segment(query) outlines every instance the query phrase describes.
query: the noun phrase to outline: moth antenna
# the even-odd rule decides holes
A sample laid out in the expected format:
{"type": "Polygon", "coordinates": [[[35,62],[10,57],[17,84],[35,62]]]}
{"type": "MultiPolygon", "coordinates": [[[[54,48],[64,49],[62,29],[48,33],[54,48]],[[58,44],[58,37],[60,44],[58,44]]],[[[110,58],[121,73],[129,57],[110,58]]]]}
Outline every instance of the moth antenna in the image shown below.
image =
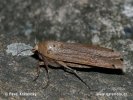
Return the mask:
{"type": "Polygon", "coordinates": [[[25,51],[31,50],[32,52],[32,49],[25,49],[17,53],[17,56],[21,53],[25,51]]]}

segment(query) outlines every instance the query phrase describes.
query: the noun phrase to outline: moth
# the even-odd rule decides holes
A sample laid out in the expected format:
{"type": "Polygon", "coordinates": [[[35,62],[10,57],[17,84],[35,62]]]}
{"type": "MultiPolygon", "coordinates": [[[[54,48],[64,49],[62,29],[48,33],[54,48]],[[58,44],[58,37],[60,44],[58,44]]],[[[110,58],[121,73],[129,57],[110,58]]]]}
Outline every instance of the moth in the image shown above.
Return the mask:
{"type": "Polygon", "coordinates": [[[114,69],[122,69],[123,64],[123,60],[121,54],[118,52],[111,49],[106,48],[102,47],[94,46],[85,44],[71,43],[67,43],[55,41],[44,41],[39,43],[32,49],[33,53],[37,54],[39,57],[43,62],[40,62],[41,66],[42,64],[42,63],[50,65],[56,67],[61,67],[59,66],[68,67],[85,68],[96,67],[100,67],[114,69]]]}
{"type": "Polygon", "coordinates": [[[77,75],[76,70],[72,69],[75,68],[93,68],[97,67],[112,69],[122,69],[123,65],[123,61],[122,57],[120,53],[111,49],[106,48],[97,46],[90,45],[77,43],[68,43],[56,41],[42,41],[44,42],[39,42],[32,50],[33,53],[39,56],[39,59],[42,61],[39,61],[39,64],[37,68],[37,75],[36,80],[39,75],[40,66],[44,65],[46,69],[46,70],[48,74],[48,65],[55,67],[62,67],[68,70],[72,73],[74,73],[86,86],[87,84],[77,75]]]}

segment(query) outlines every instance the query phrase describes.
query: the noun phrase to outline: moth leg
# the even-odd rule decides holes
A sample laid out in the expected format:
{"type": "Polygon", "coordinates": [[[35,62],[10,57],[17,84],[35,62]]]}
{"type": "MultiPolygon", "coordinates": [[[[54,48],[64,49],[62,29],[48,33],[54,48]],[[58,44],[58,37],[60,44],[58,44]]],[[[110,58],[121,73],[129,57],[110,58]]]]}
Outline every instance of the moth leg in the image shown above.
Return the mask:
{"type": "Polygon", "coordinates": [[[32,81],[36,81],[38,78],[40,74],[40,69],[41,67],[39,66],[44,65],[44,62],[40,61],[39,61],[37,66],[36,69],[36,74],[37,72],[35,79],[32,81]]]}
{"type": "Polygon", "coordinates": [[[60,65],[69,70],[65,70],[68,72],[74,74],[80,81],[81,79],[81,83],[82,81],[90,90],[90,87],[86,84],[87,83],[83,81],[79,76],[76,71],[76,70],[73,69],[67,66],[64,62],[60,61],[57,61],[60,65]]]}
{"type": "Polygon", "coordinates": [[[48,61],[44,56],[43,59],[44,62],[43,62],[45,66],[45,68],[47,75],[47,84],[46,84],[44,88],[43,86],[43,89],[48,87],[50,82],[49,80],[49,76],[48,65],[48,61]]]}

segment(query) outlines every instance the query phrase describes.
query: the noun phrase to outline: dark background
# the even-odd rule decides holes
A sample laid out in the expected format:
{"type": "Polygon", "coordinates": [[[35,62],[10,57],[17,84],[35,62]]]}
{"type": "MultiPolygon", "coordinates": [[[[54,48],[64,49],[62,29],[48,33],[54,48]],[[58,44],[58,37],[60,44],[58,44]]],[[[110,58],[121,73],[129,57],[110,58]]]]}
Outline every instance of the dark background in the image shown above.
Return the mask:
{"type": "Polygon", "coordinates": [[[133,13],[133,0],[0,0],[0,72],[0,92],[1,90],[0,98],[1,100],[5,99],[20,100],[35,100],[39,99],[50,100],[86,100],[90,99],[101,100],[129,100],[133,99],[133,62],[133,13]],[[112,70],[99,69],[89,70],[78,70],[79,75],[91,88],[97,90],[92,92],[91,90],[87,89],[85,85],[73,75],[63,71],[62,69],[57,69],[49,68],[50,74],[50,80],[51,82],[48,88],[45,89],[39,88],[44,86],[46,82],[46,73],[42,68],[41,74],[36,83],[32,81],[36,75],[35,70],[36,65],[37,67],[37,60],[32,57],[14,57],[6,52],[7,46],[13,43],[22,43],[29,44],[34,47],[36,38],[38,42],[39,41],[46,40],[55,40],[69,42],[73,42],[93,44],[98,45],[116,50],[121,52],[123,56],[124,60],[124,74],[119,73],[118,71],[112,70]],[[36,93],[36,96],[17,96],[5,95],[11,92],[12,93],[26,92],[27,93],[36,93]],[[118,95],[110,96],[107,93],[127,93],[123,96],[118,95]],[[97,93],[106,93],[104,96],[97,96],[97,93]]]}

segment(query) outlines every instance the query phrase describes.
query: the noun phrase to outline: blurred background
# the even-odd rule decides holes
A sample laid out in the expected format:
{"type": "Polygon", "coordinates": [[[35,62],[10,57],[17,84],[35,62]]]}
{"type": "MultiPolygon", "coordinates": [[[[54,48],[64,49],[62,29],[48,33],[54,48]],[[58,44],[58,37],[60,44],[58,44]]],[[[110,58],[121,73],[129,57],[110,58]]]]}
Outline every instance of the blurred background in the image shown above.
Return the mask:
{"type": "Polygon", "coordinates": [[[50,100],[89,100],[87,99],[103,100],[107,99],[114,100],[126,100],[133,99],[133,86],[132,88],[133,80],[133,43],[133,0],[0,0],[0,72],[0,92],[1,90],[0,99],[2,100],[6,99],[15,100],[26,100],[30,99],[35,100],[39,99],[50,100]],[[38,86],[42,87],[42,83],[44,86],[46,82],[46,73],[42,68],[40,78],[35,82],[32,81],[36,75],[35,70],[36,65],[37,67],[37,59],[30,57],[20,57],[22,56],[15,57],[10,53],[6,52],[8,45],[15,43],[23,43],[30,46],[35,47],[35,40],[39,41],[48,40],[54,40],[67,42],[86,43],[96,45],[98,45],[116,50],[121,52],[124,59],[124,66],[123,70],[125,75],[117,74],[117,72],[111,73],[107,73],[110,71],[101,71],[97,70],[93,71],[89,70],[84,72],[85,71],[78,71],[79,75],[89,84],[92,89],[97,89],[97,91],[93,92],[87,89],[82,82],[75,77],[75,76],[63,71],[62,69],[50,69],[50,77],[51,85],[46,89],[38,89],[38,86]],[[33,93],[37,95],[21,96],[19,93],[33,93]],[[117,94],[107,95],[107,93],[120,93],[123,95],[117,94]],[[98,93],[103,93],[106,95],[98,95],[98,93]]]}

